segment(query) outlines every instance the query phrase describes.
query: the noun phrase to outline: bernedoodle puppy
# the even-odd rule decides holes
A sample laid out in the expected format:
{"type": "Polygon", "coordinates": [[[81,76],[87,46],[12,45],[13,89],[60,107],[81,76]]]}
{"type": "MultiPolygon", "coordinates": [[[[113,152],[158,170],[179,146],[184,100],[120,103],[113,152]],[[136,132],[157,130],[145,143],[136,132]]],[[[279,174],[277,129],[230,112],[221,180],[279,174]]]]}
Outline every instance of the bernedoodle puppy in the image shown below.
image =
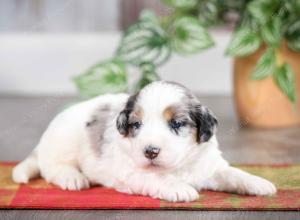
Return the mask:
{"type": "Polygon", "coordinates": [[[15,167],[13,171],[13,180],[18,183],[27,183],[29,179],[41,176],[48,182],[55,184],[66,190],[80,190],[88,188],[93,184],[100,184],[107,187],[111,187],[121,192],[132,194],[138,194],[175,202],[181,201],[188,202],[198,199],[200,190],[211,190],[253,195],[271,195],[276,193],[276,189],[272,183],[262,178],[247,173],[231,166],[223,159],[219,150],[216,135],[217,120],[213,113],[198,100],[190,91],[180,84],[163,81],[159,81],[148,85],[137,94],[130,96],[126,94],[108,95],[103,95],[75,105],[60,113],[51,123],[41,138],[39,143],[29,157],[15,167]]]}

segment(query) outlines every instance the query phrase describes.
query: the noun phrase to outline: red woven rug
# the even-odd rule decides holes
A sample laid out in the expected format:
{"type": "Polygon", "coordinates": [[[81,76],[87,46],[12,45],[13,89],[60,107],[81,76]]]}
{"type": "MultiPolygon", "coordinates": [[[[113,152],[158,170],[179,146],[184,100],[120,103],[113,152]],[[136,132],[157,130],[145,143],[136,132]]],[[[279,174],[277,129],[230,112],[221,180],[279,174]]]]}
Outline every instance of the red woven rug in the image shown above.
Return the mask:
{"type": "Polygon", "coordinates": [[[64,191],[40,179],[34,180],[25,185],[21,185],[13,183],[11,177],[11,171],[14,164],[1,162],[0,165],[0,208],[5,209],[100,209],[178,209],[201,210],[300,210],[300,165],[273,165],[269,166],[257,165],[239,165],[238,167],[249,172],[266,178],[272,181],[279,189],[277,195],[268,197],[244,196],[219,192],[203,191],[198,201],[187,203],[172,203],[168,202],[141,196],[134,196],[116,192],[115,190],[101,187],[95,187],[87,190],[79,191],[64,191]]]}

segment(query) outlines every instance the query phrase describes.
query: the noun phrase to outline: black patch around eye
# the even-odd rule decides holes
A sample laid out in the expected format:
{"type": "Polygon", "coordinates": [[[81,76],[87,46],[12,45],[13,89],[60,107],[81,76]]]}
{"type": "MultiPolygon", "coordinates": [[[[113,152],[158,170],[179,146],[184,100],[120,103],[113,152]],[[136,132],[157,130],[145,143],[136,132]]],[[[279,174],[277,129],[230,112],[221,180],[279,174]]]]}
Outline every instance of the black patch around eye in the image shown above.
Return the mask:
{"type": "Polygon", "coordinates": [[[176,132],[177,134],[178,132],[178,130],[186,125],[186,122],[182,121],[174,120],[176,119],[171,119],[169,123],[170,128],[176,132]]]}
{"type": "Polygon", "coordinates": [[[129,120],[129,116],[133,110],[135,106],[136,101],[139,93],[136,93],[136,94],[129,97],[126,104],[124,109],[120,112],[119,116],[117,117],[116,126],[120,134],[126,137],[129,133],[129,128],[130,128],[128,120],[129,120]]]}
{"type": "Polygon", "coordinates": [[[141,127],[141,122],[133,122],[135,123],[131,123],[128,125],[132,128],[137,130],[138,129],[141,127]]]}

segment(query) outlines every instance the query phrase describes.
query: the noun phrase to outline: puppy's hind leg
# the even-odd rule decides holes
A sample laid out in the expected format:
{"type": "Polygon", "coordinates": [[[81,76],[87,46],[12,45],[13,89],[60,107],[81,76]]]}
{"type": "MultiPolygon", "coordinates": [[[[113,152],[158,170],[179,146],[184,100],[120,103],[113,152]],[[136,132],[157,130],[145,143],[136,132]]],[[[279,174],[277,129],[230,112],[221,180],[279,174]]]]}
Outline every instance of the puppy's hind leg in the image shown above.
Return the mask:
{"type": "Polygon", "coordinates": [[[87,178],[79,171],[79,169],[72,165],[64,164],[54,164],[56,165],[49,166],[46,170],[46,172],[42,172],[42,174],[48,182],[52,183],[61,187],[62,189],[67,190],[79,190],[89,188],[89,182],[87,178]]]}
{"type": "Polygon", "coordinates": [[[28,183],[29,180],[33,178],[38,177],[40,172],[39,169],[38,165],[37,156],[35,150],[27,157],[27,158],[16,166],[13,170],[12,177],[15,183],[28,183]]]}
{"type": "Polygon", "coordinates": [[[267,180],[257,176],[248,173],[233,167],[228,166],[217,171],[205,184],[204,188],[217,191],[223,191],[241,194],[256,195],[272,195],[276,193],[276,188],[272,183],[267,180]]]}

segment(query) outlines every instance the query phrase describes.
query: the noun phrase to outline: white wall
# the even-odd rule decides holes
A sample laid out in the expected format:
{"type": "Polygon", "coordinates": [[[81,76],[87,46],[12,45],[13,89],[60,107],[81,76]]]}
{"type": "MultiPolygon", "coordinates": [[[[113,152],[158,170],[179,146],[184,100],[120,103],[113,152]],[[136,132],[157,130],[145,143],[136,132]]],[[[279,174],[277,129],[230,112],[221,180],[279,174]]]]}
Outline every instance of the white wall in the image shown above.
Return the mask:
{"type": "Polygon", "coordinates": [[[89,1],[81,0],[0,0],[0,31],[3,32],[19,31],[34,32],[38,31],[45,32],[76,32],[89,31],[118,30],[120,5],[120,0],[87,0],[89,1]]]}
{"type": "MultiPolygon", "coordinates": [[[[88,34],[44,34],[32,33],[0,34],[0,93],[32,95],[49,94],[67,95],[76,93],[76,89],[71,80],[72,77],[84,71],[90,66],[103,59],[109,58],[112,54],[119,40],[120,34],[115,32],[104,32],[106,33],[88,34]]],[[[226,31],[219,30],[212,32],[218,46],[196,55],[183,57],[174,55],[169,62],[162,67],[159,71],[163,79],[171,80],[180,82],[197,92],[204,94],[230,94],[231,90],[231,60],[223,56],[225,48],[231,35],[226,31]]]]}

